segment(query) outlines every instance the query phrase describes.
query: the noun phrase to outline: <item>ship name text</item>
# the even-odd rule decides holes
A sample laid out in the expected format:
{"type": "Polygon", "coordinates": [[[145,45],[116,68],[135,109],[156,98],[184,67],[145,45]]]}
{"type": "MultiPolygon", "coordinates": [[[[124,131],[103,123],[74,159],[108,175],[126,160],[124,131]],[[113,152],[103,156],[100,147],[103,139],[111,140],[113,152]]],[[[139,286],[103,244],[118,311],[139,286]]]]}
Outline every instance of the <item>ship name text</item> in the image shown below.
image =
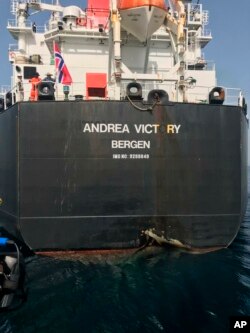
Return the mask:
{"type": "Polygon", "coordinates": [[[179,133],[181,126],[180,124],[136,124],[132,125],[133,132],[129,125],[127,124],[111,123],[89,122],[83,122],[83,130],[81,130],[85,133],[115,133],[119,134],[126,133],[130,133],[132,132],[139,134],[155,134],[160,133],[175,134],[179,134],[179,133]]]}

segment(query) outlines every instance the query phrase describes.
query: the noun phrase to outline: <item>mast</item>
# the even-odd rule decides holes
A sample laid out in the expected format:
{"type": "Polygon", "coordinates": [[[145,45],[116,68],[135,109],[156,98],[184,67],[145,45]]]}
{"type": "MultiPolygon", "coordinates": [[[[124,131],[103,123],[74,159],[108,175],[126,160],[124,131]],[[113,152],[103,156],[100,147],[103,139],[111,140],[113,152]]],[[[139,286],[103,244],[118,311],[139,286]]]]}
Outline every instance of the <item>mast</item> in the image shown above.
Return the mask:
{"type": "Polygon", "coordinates": [[[117,7],[117,1],[115,0],[111,0],[110,3],[110,7],[111,13],[110,17],[111,23],[111,30],[110,30],[113,41],[113,47],[114,65],[113,63],[114,69],[115,91],[115,97],[116,99],[120,99],[121,86],[121,31],[120,16],[117,7]]]}

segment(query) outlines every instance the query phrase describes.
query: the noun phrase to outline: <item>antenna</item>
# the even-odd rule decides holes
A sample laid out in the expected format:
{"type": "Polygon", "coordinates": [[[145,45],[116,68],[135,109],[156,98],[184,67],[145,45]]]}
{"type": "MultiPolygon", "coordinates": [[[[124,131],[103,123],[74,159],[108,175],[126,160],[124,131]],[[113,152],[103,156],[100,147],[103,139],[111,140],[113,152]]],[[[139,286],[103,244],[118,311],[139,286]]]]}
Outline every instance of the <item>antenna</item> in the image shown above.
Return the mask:
{"type": "Polygon", "coordinates": [[[18,0],[12,0],[11,3],[10,7],[11,6],[10,10],[13,15],[16,15],[16,9],[18,4],[18,0]]]}

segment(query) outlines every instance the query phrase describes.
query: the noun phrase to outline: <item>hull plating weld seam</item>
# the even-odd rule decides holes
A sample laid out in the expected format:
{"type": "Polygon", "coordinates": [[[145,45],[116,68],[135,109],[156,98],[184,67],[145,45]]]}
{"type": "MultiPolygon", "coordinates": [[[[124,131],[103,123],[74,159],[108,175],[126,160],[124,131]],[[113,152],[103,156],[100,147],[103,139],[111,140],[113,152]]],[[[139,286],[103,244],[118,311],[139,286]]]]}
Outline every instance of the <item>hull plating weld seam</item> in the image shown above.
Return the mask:
{"type": "Polygon", "coordinates": [[[42,217],[38,216],[30,217],[22,216],[21,219],[62,219],[69,218],[73,219],[84,218],[112,218],[116,217],[120,218],[133,217],[131,218],[150,217],[160,217],[158,218],[167,217],[199,217],[212,216],[216,217],[223,216],[233,216],[238,217],[241,215],[239,214],[191,214],[174,214],[172,215],[115,215],[99,216],[101,215],[95,216],[50,216],[42,217]]]}

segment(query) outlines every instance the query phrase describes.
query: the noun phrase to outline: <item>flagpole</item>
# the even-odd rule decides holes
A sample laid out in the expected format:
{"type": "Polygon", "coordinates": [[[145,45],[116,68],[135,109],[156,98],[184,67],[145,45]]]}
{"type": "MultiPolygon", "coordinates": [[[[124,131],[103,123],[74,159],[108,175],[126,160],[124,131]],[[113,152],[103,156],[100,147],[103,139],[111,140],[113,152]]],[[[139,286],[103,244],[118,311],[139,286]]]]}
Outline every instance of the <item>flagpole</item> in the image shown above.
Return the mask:
{"type": "MultiPolygon", "coordinates": [[[[63,43],[61,43],[60,38],[59,36],[59,46],[61,55],[63,56],[63,43]]],[[[62,83],[62,87],[63,93],[65,93],[64,91],[65,87],[64,89],[65,85],[66,84],[62,83]]]]}
{"type": "Polygon", "coordinates": [[[56,99],[57,101],[59,97],[58,96],[58,78],[56,65],[55,52],[55,42],[53,39],[53,49],[54,65],[54,69],[55,85],[56,95],[56,99]]]}

